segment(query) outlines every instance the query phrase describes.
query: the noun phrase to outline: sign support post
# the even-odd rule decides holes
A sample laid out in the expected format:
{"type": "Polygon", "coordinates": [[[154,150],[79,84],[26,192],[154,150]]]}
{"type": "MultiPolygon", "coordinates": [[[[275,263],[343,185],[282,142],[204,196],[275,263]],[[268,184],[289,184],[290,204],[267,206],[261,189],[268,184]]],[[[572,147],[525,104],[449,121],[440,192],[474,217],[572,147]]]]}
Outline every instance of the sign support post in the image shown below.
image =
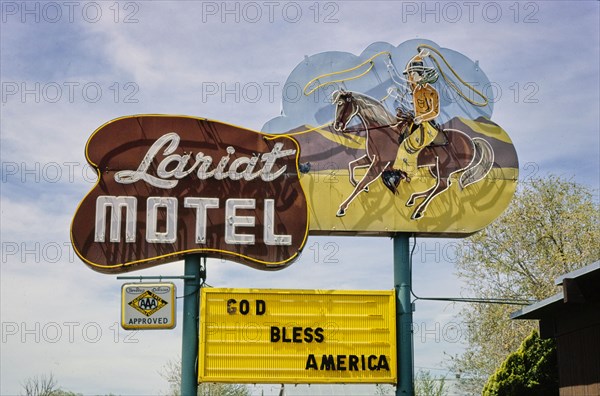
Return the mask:
{"type": "Polygon", "coordinates": [[[183,319],[182,342],[181,381],[181,396],[196,396],[198,384],[197,365],[198,352],[199,306],[199,293],[201,282],[205,276],[201,267],[201,255],[197,254],[185,255],[185,273],[183,297],[183,319]]]}
{"type": "Polygon", "coordinates": [[[410,266],[409,233],[398,233],[393,238],[394,264],[394,287],[397,295],[396,312],[396,328],[398,375],[398,383],[396,389],[396,396],[412,396],[414,392],[413,385],[414,370],[413,369],[413,336],[412,331],[413,313],[410,293],[412,282],[412,270],[410,266]]]}

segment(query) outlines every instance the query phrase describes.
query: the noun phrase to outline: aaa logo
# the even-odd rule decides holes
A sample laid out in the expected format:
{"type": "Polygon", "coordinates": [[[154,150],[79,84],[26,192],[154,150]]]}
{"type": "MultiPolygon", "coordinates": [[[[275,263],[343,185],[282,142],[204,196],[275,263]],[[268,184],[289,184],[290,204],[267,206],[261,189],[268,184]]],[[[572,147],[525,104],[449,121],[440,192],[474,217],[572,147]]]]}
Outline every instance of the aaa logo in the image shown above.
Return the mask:
{"type": "Polygon", "coordinates": [[[148,290],[141,294],[133,300],[127,303],[132,307],[147,317],[151,316],[153,314],[168,304],[168,303],[157,295],[148,290]]]}

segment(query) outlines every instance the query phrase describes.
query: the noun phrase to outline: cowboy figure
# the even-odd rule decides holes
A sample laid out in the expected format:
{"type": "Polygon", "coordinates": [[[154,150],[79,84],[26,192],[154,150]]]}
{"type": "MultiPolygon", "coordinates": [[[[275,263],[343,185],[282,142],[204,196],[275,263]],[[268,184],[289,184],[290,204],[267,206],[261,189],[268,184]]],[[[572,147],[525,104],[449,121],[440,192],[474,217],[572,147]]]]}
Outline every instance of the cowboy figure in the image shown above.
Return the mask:
{"type": "MultiPolygon", "coordinates": [[[[435,69],[424,65],[423,59],[429,55],[428,50],[423,50],[409,61],[403,73],[406,77],[412,97],[414,116],[412,123],[408,125],[408,134],[400,145],[393,168],[403,173],[407,181],[415,176],[417,168],[417,159],[419,152],[436,138],[438,130],[434,120],[438,115],[440,105],[438,92],[431,84],[436,82],[439,75],[435,69]]],[[[398,115],[402,117],[400,109],[398,115]]]]}

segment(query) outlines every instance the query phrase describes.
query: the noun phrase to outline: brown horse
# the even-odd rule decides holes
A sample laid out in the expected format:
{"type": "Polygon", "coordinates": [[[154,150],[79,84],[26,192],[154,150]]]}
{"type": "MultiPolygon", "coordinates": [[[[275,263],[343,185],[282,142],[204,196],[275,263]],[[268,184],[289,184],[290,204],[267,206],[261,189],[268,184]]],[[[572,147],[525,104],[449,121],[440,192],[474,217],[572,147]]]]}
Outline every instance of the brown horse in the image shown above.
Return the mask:
{"type": "MultiPolygon", "coordinates": [[[[366,133],[366,154],[349,163],[349,181],[355,187],[352,193],[340,205],[337,213],[338,217],[344,216],[350,203],[363,191],[368,192],[368,186],[380,177],[388,189],[397,194],[397,186],[402,179],[410,180],[403,172],[392,169],[400,144],[408,135],[408,129],[412,123],[412,115],[400,112],[397,116],[391,115],[383,105],[375,99],[359,93],[340,90],[333,93],[333,101],[336,107],[333,128],[339,132],[350,132],[346,127],[355,116],[359,118],[366,133]],[[361,180],[357,181],[354,173],[356,168],[369,168],[361,180]]],[[[481,138],[471,138],[459,130],[445,129],[439,134],[446,137],[442,143],[435,142],[420,151],[417,161],[418,167],[427,167],[435,181],[435,185],[424,191],[413,193],[407,201],[406,206],[414,206],[417,199],[425,198],[413,212],[411,219],[418,219],[422,217],[429,204],[435,197],[449,188],[452,175],[462,172],[459,182],[461,189],[482,180],[492,168],[494,160],[493,149],[487,141],[481,138]]]]}

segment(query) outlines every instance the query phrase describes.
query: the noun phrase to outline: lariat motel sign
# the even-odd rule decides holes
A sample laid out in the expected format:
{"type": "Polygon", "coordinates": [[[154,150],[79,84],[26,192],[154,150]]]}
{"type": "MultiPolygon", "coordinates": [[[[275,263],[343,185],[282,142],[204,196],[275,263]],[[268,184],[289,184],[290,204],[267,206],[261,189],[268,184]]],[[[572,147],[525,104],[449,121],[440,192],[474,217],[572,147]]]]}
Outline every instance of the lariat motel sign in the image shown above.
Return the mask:
{"type": "Polygon", "coordinates": [[[109,273],[125,272],[179,259],[186,254],[199,253],[212,257],[225,258],[260,269],[279,269],[285,267],[297,256],[304,245],[308,234],[308,208],[299,180],[297,162],[299,151],[297,143],[289,137],[263,134],[200,118],[151,115],[121,118],[104,125],[89,138],[86,151],[88,160],[98,171],[99,181],[78,206],[72,225],[72,243],[79,257],[94,270],[109,273]]]}
{"type": "MultiPolygon", "coordinates": [[[[78,206],[71,225],[71,242],[76,253],[90,269],[110,274],[132,271],[182,259],[190,254],[230,260],[261,270],[281,270],[298,258],[309,235],[395,235],[400,232],[424,236],[465,237],[485,227],[503,212],[514,195],[519,166],[516,152],[507,133],[491,119],[494,102],[469,84],[465,86],[481,96],[482,102],[473,101],[463,91],[455,104],[436,92],[456,88],[437,63],[424,67],[422,57],[438,57],[463,81],[474,81],[482,87],[489,81],[476,63],[452,50],[439,48],[435,43],[415,40],[396,46],[376,42],[360,56],[323,53],[306,59],[295,68],[288,82],[306,84],[303,101],[282,103],[290,114],[301,113],[305,120],[283,114],[265,124],[266,134],[203,118],[187,116],[140,115],[117,118],[99,127],[88,140],[85,151],[88,163],[97,171],[98,180],[78,206]],[[419,99],[419,91],[412,85],[426,80],[428,93],[439,100],[439,120],[409,122],[410,111],[395,115],[383,104],[394,90],[419,99]],[[400,137],[411,134],[419,144],[426,131],[435,138],[416,155],[412,168],[399,171],[410,154],[400,137]],[[346,88],[335,91],[332,102],[313,100],[344,79],[346,88]],[[411,73],[411,83],[401,88],[391,71],[411,73]],[[356,115],[362,126],[351,127],[356,115]],[[307,90],[315,80],[320,84],[307,90]]],[[[198,381],[265,383],[361,382],[397,383],[395,292],[346,291],[202,289],[198,381]]],[[[172,327],[176,322],[163,316],[175,308],[171,290],[163,285],[136,285],[123,288],[123,326],[172,327]]]]}

